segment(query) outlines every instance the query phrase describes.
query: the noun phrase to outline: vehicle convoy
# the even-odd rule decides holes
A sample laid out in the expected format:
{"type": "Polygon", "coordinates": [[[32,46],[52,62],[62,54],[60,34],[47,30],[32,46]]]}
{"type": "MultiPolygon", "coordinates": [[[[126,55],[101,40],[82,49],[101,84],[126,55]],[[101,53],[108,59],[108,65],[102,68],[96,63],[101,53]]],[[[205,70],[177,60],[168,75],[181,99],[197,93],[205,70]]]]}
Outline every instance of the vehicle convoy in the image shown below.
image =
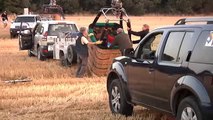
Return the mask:
{"type": "Polygon", "coordinates": [[[13,38],[17,36],[19,34],[20,28],[21,23],[23,23],[22,27],[24,27],[21,29],[33,29],[38,21],[41,21],[41,19],[39,15],[18,15],[15,20],[16,21],[13,21],[10,27],[10,34],[11,38],[13,38]]]}
{"type": "MultiPolygon", "coordinates": [[[[123,28],[125,22],[127,27],[131,28],[131,26],[129,18],[125,10],[122,6],[122,2],[119,0],[112,0],[112,3],[110,8],[101,8],[93,22],[89,25],[89,34],[94,34],[90,36],[90,38],[94,43],[98,40],[102,40],[104,44],[98,45],[99,46],[93,45],[89,46],[89,55],[88,66],[90,71],[95,74],[99,76],[102,76],[107,75],[109,69],[112,62],[113,58],[120,56],[121,54],[117,47],[110,49],[109,50],[108,45],[112,43],[116,35],[117,35],[116,30],[119,28],[123,28]],[[105,20],[104,22],[99,22],[99,17],[103,16],[105,20]]],[[[130,37],[131,39],[131,35],[129,33],[130,37]]]]}
{"type": "Polygon", "coordinates": [[[60,33],[73,32],[78,32],[78,30],[76,25],[74,22],[62,21],[40,21],[42,22],[38,22],[33,30],[22,30],[22,31],[19,36],[19,42],[20,50],[28,50],[28,55],[31,56],[38,56],[36,57],[40,60],[44,60],[48,57],[52,57],[57,60],[56,55],[53,55],[53,53],[57,53],[53,50],[55,50],[54,44],[59,41],[61,41],[61,39],[59,39],[59,35],[60,33]]]}
{"type": "Polygon", "coordinates": [[[132,115],[134,105],[142,105],[151,109],[156,109],[176,116],[176,120],[213,120],[213,42],[213,18],[188,18],[179,20],[174,26],[160,28],[156,29],[150,33],[141,41],[136,49],[127,54],[128,55],[115,58],[111,66],[111,68],[107,78],[107,89],[109,96],[109,103],[112,113],[127,115],[132,115]],[[194,24],[187,24],[192,23],[194,24]]]}

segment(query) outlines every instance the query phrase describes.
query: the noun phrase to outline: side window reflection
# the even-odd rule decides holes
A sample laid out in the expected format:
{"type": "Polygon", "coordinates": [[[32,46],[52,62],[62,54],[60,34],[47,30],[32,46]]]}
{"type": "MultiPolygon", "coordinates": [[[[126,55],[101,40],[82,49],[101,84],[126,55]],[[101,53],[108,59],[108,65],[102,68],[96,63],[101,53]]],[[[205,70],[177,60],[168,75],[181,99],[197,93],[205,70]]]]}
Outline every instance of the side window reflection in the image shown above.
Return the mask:
{"type": "Polygon", "coordinates": [[[159,45],[161,38],[163,33],[161,31],[160,33],[156,33],[152,34],[143,42],[142,43],[138,49],[138,51],[137,58],[141,59],[150,60],[154,60],[155,56],[155,54],[159,45]]]}

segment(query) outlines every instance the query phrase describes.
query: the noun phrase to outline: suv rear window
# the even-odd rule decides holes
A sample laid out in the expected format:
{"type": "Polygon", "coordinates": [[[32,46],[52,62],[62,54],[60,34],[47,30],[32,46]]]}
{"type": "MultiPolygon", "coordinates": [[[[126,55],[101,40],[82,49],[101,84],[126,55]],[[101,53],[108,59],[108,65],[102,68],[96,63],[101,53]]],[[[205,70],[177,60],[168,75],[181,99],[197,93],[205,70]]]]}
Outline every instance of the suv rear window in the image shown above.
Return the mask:
{"type": "Polygon", "coordinates": [[[77,32],[77,26],[76,28],[75,24],[50,24],[49,26],[49,30],[48,31],[49,35],[58,35],[59,32],[77,32]]]}
{"type": "Polygon", "coordinates": [[[194,49],[192,53],[191,60],[189,61],[199,63],[213,64],[213,31],[205,31],[201,33],[201,35],[198,40],[194,49]]]}
{"type": "Polygon", "coordinates": [[[35,22],[35,17],[17,17],[15,21],[16,22],[35,22]]]}

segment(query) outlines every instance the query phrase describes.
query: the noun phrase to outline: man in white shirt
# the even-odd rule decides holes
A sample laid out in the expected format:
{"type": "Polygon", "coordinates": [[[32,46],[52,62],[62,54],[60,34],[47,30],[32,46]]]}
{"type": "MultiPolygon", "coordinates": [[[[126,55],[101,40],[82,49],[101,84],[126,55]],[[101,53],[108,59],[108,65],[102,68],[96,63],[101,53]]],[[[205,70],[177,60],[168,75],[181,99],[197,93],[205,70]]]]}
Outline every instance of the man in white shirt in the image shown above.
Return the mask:
{"type": "Polygon", "coordinates": [[[88,38],[88,32],[86,27],[81,27],[80,30],[80,32],[78,36],[79,36],[77,40],[76,39],[76,44],[75,49],[78,55],[80,60],[80,64],[76,74],[76,77],[81,78],[84,76],[87,70],[88,56],[89,56],[88,51],[88,46],[86,45],[91,44],[95,45],[97,44],[101,44],[102,42],[103,41],[92,42],[88,41],[87,36],[88,38]]]}

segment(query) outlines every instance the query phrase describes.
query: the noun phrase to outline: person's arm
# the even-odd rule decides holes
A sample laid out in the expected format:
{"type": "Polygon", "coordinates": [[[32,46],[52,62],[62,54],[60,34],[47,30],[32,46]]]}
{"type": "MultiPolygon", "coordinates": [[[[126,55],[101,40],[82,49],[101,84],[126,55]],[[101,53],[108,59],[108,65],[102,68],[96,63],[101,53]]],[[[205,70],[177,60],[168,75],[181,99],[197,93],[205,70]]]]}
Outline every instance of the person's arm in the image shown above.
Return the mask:
{"type": "Polygon", "coordinates": [[[101,44],[103,42],[101,41],[92,42],[88,41],[85,37],[82,37],[81,40],[82,44],[87,44],[94,45],[101,44]]]}
{"type": "Polygon", "coordinates": [[[102,44],[102,41],[98,40],[100,41],[92,42],[88,42],[88,44],[93,45],[94,45],[102,44]]]}
{"type": "Polygon", "coordinates": [[[130,32],[132,35],[139,36],[144,36],[146,32],[144,31],[140,31],[138,32],[130,30],[130,32]]]}
{"type": "Polygon", "coordinates": [[[142,40],[134,40],[136,41],[132,41],[133,44],[137,44],[142,40]]]}

